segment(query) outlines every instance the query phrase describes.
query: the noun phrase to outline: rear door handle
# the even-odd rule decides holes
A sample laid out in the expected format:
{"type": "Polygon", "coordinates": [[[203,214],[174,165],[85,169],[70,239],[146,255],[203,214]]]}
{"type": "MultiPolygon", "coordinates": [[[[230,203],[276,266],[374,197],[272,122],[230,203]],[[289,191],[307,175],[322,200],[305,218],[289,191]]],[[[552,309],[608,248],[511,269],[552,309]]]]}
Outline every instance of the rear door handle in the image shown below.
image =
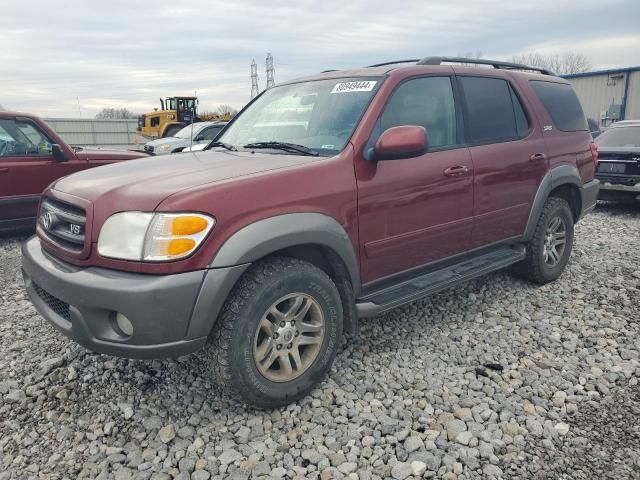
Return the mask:
{"type": "Polygon", "coordinates": [[[545,153],[536,153],[531,155],[530,154],[529,160],[533,162],[538,162],[546,160],[546,158],[547,158],[545,153]]]}
{"type": "Polygon", "coordinates": [[[8,167],[3,167],[5,168],[0,168],[0,173],[6,173],[10,170],[9,169],[8,167]]]}
{"type": "Polygon", "coordinates": [[[458,166],[453,166],[448,168],[444,170],[443,174],[448,177],[452,177],[459,176],[466,174],[469,171],[467,167],[462,165],[456,165],[458,166]]]}

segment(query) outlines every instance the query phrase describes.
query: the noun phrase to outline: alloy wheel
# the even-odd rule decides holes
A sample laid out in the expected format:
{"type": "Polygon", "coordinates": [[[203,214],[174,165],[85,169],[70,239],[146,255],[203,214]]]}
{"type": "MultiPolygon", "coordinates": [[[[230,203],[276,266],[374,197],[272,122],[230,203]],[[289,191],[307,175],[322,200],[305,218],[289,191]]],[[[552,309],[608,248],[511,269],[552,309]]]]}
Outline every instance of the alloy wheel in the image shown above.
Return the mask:
{"type": "Polygon", "coordinates": [[[567,230],[564,219],[560,216],[555,216],[548,223],[545,233],[545,238],[543,248],[543,255],[545,264],[550,267],[555,267],[561,260],[565,250],[566,242],[567,230]]]}
{"type": "Polygon", "coordinates": [[[253,353],[256,366],[262,375],[269,380],[275,382],[288,382],[302,375],[313,363],[317,357],[323,342],[325,331],[325,319],[321,308],[317,301],[309,295],[301,293],[293,293],[276,300],[263,315],[255,332],[253,353]]]}

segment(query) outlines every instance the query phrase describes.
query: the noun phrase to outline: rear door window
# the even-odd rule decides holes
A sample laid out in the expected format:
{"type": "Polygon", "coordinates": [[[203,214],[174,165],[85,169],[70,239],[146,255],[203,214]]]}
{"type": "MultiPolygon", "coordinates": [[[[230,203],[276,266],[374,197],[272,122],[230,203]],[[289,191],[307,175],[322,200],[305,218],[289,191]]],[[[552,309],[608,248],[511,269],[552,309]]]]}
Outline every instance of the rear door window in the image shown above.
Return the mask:
{"type": "Polygon", "coordinates": [[[459,78],[466,102],[468,133],[467,131],[468,142],[474,144],[484,144],[511,140],[525,136],[529,129],[529,122],[522,106],[517,96],[507,81],[501,79],[482,77],[463,77],[459,78]]]}
{"type": "Polygon", "coordinates": [[[566,84],[542,81],[531,81],[531,85],[534,91],[550,115],[554,123],[556,128],[562,131],[588,131],[589,129],[583,110],[576,94],[571,85],[566,84]]]}

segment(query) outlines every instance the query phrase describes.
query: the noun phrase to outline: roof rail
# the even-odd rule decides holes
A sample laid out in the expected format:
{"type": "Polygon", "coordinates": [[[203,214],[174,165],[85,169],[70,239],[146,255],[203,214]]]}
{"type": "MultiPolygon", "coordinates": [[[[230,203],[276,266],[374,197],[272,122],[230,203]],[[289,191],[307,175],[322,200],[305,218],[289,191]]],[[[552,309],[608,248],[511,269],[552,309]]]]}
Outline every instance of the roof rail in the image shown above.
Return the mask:
{"type": "Polygon", "coordinates": [[[486,65],[490,65],[497,69],[520,70],[525,70],[536,71],[546,75],[556,76],[553,71],[539,67],[529,66],[522,64],[492,60],[467,58],[463,57],[426,57],[418,61],[417,60],[417,65],[440,65],[443,63],[460,63],[486,65]]]}
{"type": "Polygon", "coordinates": [[[420,59],[410,59],[406,60],[402,60],[386,62],[372,65],[368,65],[366,68],[378,67],[392,65],[402,63],[416,63],[420,61],[420,59]]]}

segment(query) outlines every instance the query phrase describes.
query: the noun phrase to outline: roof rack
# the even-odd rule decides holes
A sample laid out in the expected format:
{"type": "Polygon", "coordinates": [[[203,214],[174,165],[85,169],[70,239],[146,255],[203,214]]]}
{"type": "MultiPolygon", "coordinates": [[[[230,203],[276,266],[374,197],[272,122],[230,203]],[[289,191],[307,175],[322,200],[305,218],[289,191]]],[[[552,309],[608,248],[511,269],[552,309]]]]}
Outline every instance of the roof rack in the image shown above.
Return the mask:
{"type": "Polygon", "coordinates": [[[555,76],[554,72],[547,69],[515,63],[492,60],[467,58],[463,57],[426,57],[421,59],[398,60],[370,65],[367,67],[378,67],[404,63],[414,63],[418,65],[440,65],[443,63],[458,63],[469,64],[490,65],[497,69],[518,70],[526,70],[539,72],[543,74],[555,76]]]}
{"type": "Polygon", "coordinates": [[[386,62],[372,65],[368,65],[367,68],[379,67],[384,66],[392,65],[402,63],[416,63],[420,61],[420,59],[409,59],[407,60],[402,60],[386,62]]]}
{"type": "Polygon", "coordinates": [[[522,64],[507,62],[492,60],[467,58],[463,57],[425,57],[417,62],[418,65],[440,65],[443,63],[460,63],[486,65],[490,65],[497,69],[518,70],[525,70],[536,71],[546,75],[551,75],[555,76],[555,73],[550,70],[538,67],[529,66],[522,64]]]}

